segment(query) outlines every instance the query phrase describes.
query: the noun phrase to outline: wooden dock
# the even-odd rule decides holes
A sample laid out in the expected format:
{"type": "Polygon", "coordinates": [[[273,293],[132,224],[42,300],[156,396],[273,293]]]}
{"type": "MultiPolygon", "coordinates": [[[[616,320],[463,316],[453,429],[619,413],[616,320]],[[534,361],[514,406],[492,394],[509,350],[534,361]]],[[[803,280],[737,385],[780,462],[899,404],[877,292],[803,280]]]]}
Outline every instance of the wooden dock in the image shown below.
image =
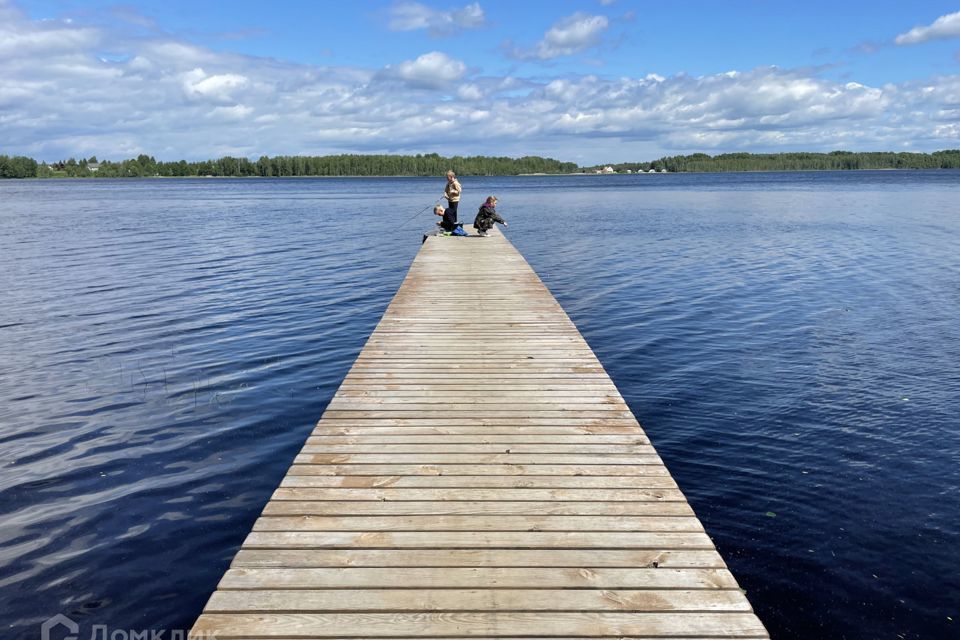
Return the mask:
{"type": "Polygon", "coordinates": [[[487,238],[434,237],[426,240],[396,296],[198,619],[190,637],[227,639],[382,638],[767,638],[767,633],[613,383],[570,319],[520,254],[498,231],[487,238]]]}

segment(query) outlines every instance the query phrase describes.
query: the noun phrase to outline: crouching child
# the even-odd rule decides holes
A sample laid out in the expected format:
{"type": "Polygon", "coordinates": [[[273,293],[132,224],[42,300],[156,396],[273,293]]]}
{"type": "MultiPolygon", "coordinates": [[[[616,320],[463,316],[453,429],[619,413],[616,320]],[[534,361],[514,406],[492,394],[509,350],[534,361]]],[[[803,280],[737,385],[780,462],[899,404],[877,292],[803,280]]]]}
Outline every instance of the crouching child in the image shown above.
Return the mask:
{"type": "Polygon", "coordinates": [[[439,229],[438,234],[451,234],[455,236],[463,236],[467,235],[462,228],[462,224],[457,222],[456,209],[452,207],[445,208],[439,204],[434,207],[434,215],[441,217],[441,220],[437,222],[439,229]]]}
{"type": "Polygon", "coordinates": [[[495,223],[499,223],[507,227],[507,222],[496,212],[497,198],[491,195],[480,208],[474,221],[474,226],[479,236],[485,237],[490,229],[492,229],[495,223]]]}

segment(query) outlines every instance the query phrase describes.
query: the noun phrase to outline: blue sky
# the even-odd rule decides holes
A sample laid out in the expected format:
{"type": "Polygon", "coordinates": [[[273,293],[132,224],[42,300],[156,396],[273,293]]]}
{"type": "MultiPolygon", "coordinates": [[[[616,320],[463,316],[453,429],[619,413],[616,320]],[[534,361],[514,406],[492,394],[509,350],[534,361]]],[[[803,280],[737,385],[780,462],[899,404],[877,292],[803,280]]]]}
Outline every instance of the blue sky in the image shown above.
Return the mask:
{"type": "Polygon", "coordinates": [[[0,153],[21,153],[48,160],[71,156],[123,157],[143,152],[162,158],[342,153],[542,154],[586,164],[651,159],[673,153],[741,151],[930,150],[960,147],[960,2],[807,2],[800,4],[752,1],[661,3],[628,0],[569,2],[247,2],[141,2],[0,0],[0,97],[0,153]]]}

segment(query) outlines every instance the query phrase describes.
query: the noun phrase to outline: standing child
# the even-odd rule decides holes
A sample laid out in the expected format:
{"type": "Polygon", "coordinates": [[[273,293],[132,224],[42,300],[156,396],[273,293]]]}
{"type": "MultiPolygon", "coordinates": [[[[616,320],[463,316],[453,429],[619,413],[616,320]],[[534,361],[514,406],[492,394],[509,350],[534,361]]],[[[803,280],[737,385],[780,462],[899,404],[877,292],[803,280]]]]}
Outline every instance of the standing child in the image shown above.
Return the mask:
{"type": "Polygon", "coordinates": [[[459,202],[461,198],[462,187],[457,179],[455,174],[451,169],[446,174],[447,183],[445,188],[444,195],[448,202],[448,208],[451,212],[453,221],[456,222],[458,215],[457,211],[459,202]]]}
{"type": "Polygon", "coordinates": [[[493,228],[494,223],[499,223],[507,227],[507,222],[496,213],[497,198],[494,196],[489,196],[479,210],[474,222],[474,226],[480,237],[487,237],[487,231],[493,228]]]}

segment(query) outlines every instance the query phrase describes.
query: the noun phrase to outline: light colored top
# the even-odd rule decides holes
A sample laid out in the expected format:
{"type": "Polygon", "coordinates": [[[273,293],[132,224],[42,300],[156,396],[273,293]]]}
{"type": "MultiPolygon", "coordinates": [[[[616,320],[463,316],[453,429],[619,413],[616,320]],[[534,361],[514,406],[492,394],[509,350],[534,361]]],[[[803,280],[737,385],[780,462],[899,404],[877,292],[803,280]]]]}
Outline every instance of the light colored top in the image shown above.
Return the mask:
{"type": "Polygon", "coordinates": [[[459,202],[462,189],[461,185],[457,179],[452,180],[454,181],[447,183],[444,194],[446,199],[450,202],[459,202]]]}

